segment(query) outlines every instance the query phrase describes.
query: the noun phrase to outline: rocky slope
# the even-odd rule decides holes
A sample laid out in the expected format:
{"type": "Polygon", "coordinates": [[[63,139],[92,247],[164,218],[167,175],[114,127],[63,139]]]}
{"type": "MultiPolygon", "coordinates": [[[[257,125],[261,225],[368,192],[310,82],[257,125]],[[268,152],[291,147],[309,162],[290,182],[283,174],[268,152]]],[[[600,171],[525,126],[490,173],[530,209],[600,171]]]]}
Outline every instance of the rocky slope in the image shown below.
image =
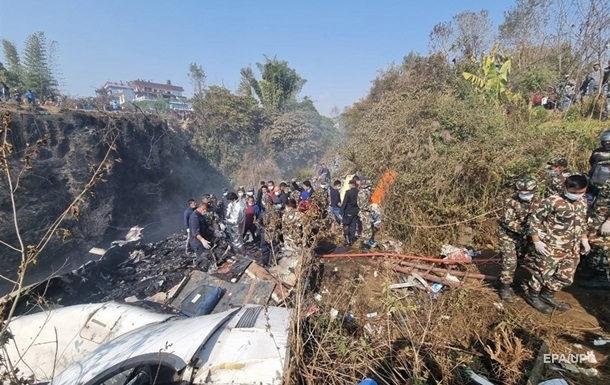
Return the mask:
{"type": "MultiPolygon", "coordinates": [[[[115,149],[110,155],[108,174],[79,205],[75,215],[70,215],[62,226],[70,233],[65,240],[58,233],[47,246],[36,265],[30,271],[28,281],[37,280],[60,268],[73,268],[89,258],[86,254],[91,247],[100,244],[106,235],[113,239],[117,231],[123,235],[126,228],[136,225],[143,226],[149,240],[161,239],[170,233],[182,229],[182,212],[189,197],[200,198],[204,192],[217,192],[229,182],[189,145],[189,137],[179,128],[173,128],[161,119],[132,113],[109,114],[94,112],[72,111],[56,114],[1,110],[1,114],[9,114],[11,124],[8,138],[14,150],[10,160],[19,225],[26,244],[35,244],[53,221],[85,187],[92,175],[91,168],[100,164],[107,152],[112,138],[116,137],[115,149]]],[[[12,209],[6,176],[3,172],[0,176],[0,240],[17,245],[12,216],[12,209]]],[[[15,277],[19,255],[0,244],[0,274],[15,277]]],[[[3,292],[8,285],[0,285],[3,292]]]]}

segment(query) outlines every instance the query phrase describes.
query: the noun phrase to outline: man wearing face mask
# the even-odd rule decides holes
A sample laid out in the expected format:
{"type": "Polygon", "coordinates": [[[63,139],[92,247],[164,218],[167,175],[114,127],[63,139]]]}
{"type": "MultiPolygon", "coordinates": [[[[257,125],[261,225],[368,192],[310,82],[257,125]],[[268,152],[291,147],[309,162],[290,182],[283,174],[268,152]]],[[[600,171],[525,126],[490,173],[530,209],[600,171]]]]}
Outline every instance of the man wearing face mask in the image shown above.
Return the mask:
{"type": "Polygon", "coordinates": [[[560,195],[564,188],[564,183],[567,177],[573,174],[568,168],[568,163],[566,158],[562,157],[555,157],[547,162],[547,171],[551,178],[551,179],[547,185],[547,188],[545,192],[545,197],[553,195],[560,195]]]}
{"type": "Polygon", "coordinates": [[[498,232],[500,253],[502,260],[502,270],[498,278],[499,290],[500,297],[506,302],[510,303],[514,301],[514,293],[512,287],[515,271],[517,267],[518,258],[523,258],[531,249],[532,244],[527,233],[527,222],[533,208],[535,195],[538,186],[536,180],[530,177],[522,177],[516,181],[515,186],[516,194],[512,196],[505,201],[500,219],[498,232]]]}
{"type": "Polygon", "coordinates": [[[587,236],[587,204],[584,196],[587,189],[588,180],[586,176],[578,174],[569,176],[566,180],[564,186],[564,192],[560,195],[554,195],[544,199],[538,204],[528,221],[528,233],[533,241],[536,252],[536,257],[534,273],[528,282],[528,288],[525,300],[537,310],[545,314],[549,314],[553,308],[559,311],[567,311],[571,307],[566,303],[554,300],[555,293],[563,288],[572,284],[575,272],[580,260],[580,254],[587,255],[591,249],[587,236]]]}
{"type": "Polygon", "coordinates": [[[245,190],[243,186],[241,186],[237,191],[237,195],[239,200],[244,202],[244,206],[245,205],[246,197],[245,190]]]}
{"type": "Polygon", "coordinates": [[[289,197],[288,196],[284,191],[281,186],[275,186],[273,193],[273,204],[277,206],[281,206],[281,209],[283,209],[289,197]]]}

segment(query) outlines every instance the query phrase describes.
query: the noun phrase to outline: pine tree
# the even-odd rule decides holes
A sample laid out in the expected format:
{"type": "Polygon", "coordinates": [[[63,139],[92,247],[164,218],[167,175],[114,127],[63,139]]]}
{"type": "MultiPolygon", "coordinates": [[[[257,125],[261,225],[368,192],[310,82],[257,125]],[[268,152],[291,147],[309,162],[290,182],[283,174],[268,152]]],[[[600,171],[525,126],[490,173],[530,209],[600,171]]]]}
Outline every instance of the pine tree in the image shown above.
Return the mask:
{"type": "Polygon", "coordinates": [[[57,41],[53,40],[49,46],[48,58],[49,66],[53,80],[55,81],[54,88],[57,89],[65,89],[65,79],[59,65],[59,46],[57,41]]]}
{"type": "Polygon", "coordinates": [[[21,86],[22,78],[22,67],[19,55],[15,45],[11,42],[3,38],[2,43],[4,56],[6,61],[5,62],[6,67],[5,76],[6,84],[11,88],[13,88],[21,86]]]}
{"type": "Polygon", "coordinates": [[[57,82],[50,67],[46,39],[44,32],[39,31],[29,36],[26,41],[24,53],[23,74],[23,80],[24,88],[30,89],[36,93],[38,97],[50,97],[57,86],[57,82]]]}

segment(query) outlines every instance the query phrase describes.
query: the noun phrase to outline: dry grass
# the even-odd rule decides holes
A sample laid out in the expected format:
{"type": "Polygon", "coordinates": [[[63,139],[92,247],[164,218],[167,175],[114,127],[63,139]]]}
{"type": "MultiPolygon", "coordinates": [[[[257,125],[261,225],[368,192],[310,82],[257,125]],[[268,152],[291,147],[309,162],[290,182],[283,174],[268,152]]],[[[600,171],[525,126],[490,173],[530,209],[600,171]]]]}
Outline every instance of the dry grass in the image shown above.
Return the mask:
{"type": "Polygon", "coordinates": [[[295,312],[291,340],[293,361],[287,377],[288,384],[353,384],[365,376],[370,376],[382,384],[468,384],[463,368],[468,366],[492,379],[500,380],[506,384],[517,384],[524,380],[524,370],[532,361],[532,352],[539,348],[540,341],[516,321],[508,323],[506,319],[517,320],[513,315],[495,308],[496,294],[484,285],[473,283],[457,290],[444,291],[435,299],[431,299],[429,294],[417,289],[388,290],[386,285],[400,281],[400,275],[381,259],[362,259],[318,260],[307,256],[311,266],[302,266],[295,305],[295,312]],[[313,293],[320,293],[323,299],[318,303],[313,297],[313,293]],[[377,317],[367,317],[371,313],[377,313],[377,317]]]}

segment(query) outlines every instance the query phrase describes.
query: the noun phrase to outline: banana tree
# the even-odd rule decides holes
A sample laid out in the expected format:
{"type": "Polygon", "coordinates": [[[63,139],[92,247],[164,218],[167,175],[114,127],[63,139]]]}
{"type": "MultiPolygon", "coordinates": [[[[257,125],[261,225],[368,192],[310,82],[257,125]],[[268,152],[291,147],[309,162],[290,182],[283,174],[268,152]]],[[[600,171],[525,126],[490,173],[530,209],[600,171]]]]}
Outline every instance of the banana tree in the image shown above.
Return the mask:
{"type": "Polygon", "coordinates": [[[479,67],[478,74],[474,74],[466,72],[462,73],[463,77],[474,85],[477,89],[483,93],[488,100],[498,103],[513,99],[514,95],[510,92],[508,79],[511,69],[511,59],[504,56],[499,53],[499,45],[496,44],[488,56],[482,57],[479,67]]]}

